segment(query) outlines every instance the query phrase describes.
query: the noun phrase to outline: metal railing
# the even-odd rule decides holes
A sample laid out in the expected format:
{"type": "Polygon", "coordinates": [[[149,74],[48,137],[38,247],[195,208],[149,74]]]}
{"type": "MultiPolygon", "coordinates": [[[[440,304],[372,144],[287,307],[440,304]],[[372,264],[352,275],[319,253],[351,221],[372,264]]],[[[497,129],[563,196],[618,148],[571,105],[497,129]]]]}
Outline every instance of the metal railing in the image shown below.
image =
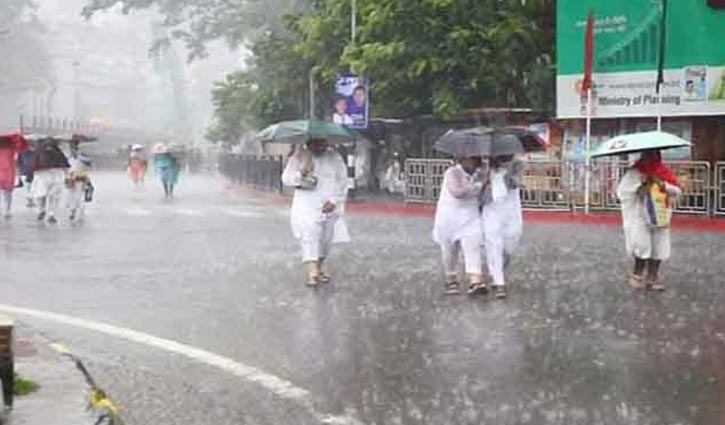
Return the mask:
{"type": "Polygon", "coordinates": [[[219,170],[222,175],[228,179],[237,183],[252,186],[257,189],[271,191],[282,191],[281,177],[285,158],[277,156],[257,156],[230,154],[226,154],[220,156],[219,163],[219,170]]]}
{"type": "Polygon", "coordinates": [[[406,202],[417,203],[432,203],[437,201],[439,195],[444,173],[448,167],[452,165],[454,161],[442,159],[407,159],[405,162],[405,176],[406,180],[405,197],[406,202]]]}
{"type": "MultiPolygon", "coordinates": [[[[524,186],[521,193],[523,208],[557,210],[580,209],[584,207],[584,189],[585,169],[583,164],[571,162],[551,161],[553,162],[528,162],[524,168],[524,186]]],[[[709,163],[694,161],[680,161],[666,163],[679,178],[684,190],[673,211],[679,213],[706,215],[713,213],[725,215],[725,163],[718,164],[714,176],[709,163]]],[[[453,162],[447,160],[431,159],[407,159],[406,164],[406,202],[436,203],[443,174],[453,162]]],[[[627,162],[610,161],[593,163],[590,184],[590,209],[595,210],[616,210],[620,207],[616,192],[618,183],[628,168],[627,162]]]]}
{"type": "Polygon", "coordinates": [[[716,164],[715,173],[714,187],[715,207],[715,215],[725,215],[725,162],[720,162],[716,164]]]}
{"type": "Polygon", "coordinates": [[[671,162],[667,164],[677,176],[683,190],[682,194],[678,199],[674,209],[675,213],[700,214],[708,215],[712,210],[712,188],[710,183],[712,174],[710,164],[706,162],[677,161],[679,162],[671,162]]]}

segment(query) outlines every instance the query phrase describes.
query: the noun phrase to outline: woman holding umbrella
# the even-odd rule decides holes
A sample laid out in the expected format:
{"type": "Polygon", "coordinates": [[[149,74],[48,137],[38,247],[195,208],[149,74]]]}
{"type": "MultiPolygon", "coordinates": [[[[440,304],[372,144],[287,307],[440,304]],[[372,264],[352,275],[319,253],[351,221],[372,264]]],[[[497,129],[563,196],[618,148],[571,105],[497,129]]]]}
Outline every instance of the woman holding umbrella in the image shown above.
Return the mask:
{"type": "Polygon", "coordinates": [[[2,215],[8,219],[11,215],[13,192],[16,186],[16,157],[19,152],[27,149],[27,143],[21,135],[17,134],[6,135],[0,136],[0,207],[2,207],[2,215]]]}
{"type": "Polygon", "coordinates": [[[324,262],[329,256],[332,243],[348,242],[350,238],[342,214],[348,188],[347,168],[340,154],[331,148],[325,139],[314,139],[305,144],[303,149],[299,144],[289,160],[282,176],[283,185],[296,188],[291,210],[291,225],[294,236],[299,240],[302,251],[302,261],[306,265],[308,275],[307,286],[314,287],[321,283],[329,283],[332,278],[323,270],[324,262]]]}
{"type": "Polygon", "coordinates": [[[144,149],[143,145],[136,144],[132,147],[127,164],[127,171],[130,179],[135,189],[143,187],[148,165],[148,162],[143,153],[144,149]]]}
{"type": "Polygon", "coordinates": [[[445,173],[436,210],[434,225],[432,233],[433,240],[440,245],[445,278],[444,287],[445,294],[454,295],[460,294],[460,285],[458,280],[459,262],[462,253],[465,265],[465,270],[469,283],[468,293],[473,294],[488,291],[482,279],[481,245],[482,239],[478,201],[481,190],[484,184],[481,169],[481,155],[485,149],[485,137],[475,130],[463,131],[452,130],[445,134],[435,145],[436,150],[449,154],[457,158],[457,163],[449,168],[445,173]]]}
{"type": "Polygon", "coordinates": [[[166,199],[172,199],[174,195],[174,190],[175,186],[178,182],[180,167],[179,161],[171,152],[166,144],[162,143],[159,143],[154,146],[154,164],[156,172],[159,176],[163,186],[166,199]]]}
{"type": "Polygon", "coordinates": [[[602,144],[591,153],[590,158],[640,153],[640,157],[621,179],[617,189],[617,195],[621,203],[626,252],[634,258],[634,272],[628,278],[629,285],[638,290],[644,289],[662,291],[666,288],[659,283],[659,270],[661,262],[668,259],[671,251],[670,226],[673,205],[682,192],[681,186],[673,172],[663,164],[660,150],[689,147],[690,143],[669,133],[655,131],[622,135],[611,139],[602,144]]]}
{"type": "Polygon", "coordinates": [[[633,288],[662,291],[666,288],[659,282],[659,269],[661,262],[669,258],[671,249],[670,231],[671,209],[674,202],[682,193],[678,179],[670,169],[663,164],[659,150],[650,150],[642,153],[641,158],[624,175],[617,188],[617,195],[620,200],[627,253],[634,258],[634,271],[627,281],[633,288]]]}
{"type": "Polygon", "coordinates": [[[336,123],[314,120],[299,120],[278,123],[267,128],[256,136],[261,142],[290,144],[297,145],[282,174],[282,182],[285,186],[295,188],[295,192],[291,209],[291,226],[293,234],[301,245],[303,262],[307,268],[307,286],[314,287],[321,283],[330,283],[331,279],[324,271],[323,267],[330,254],[332,244],[349,242],[350,238],[344,218],[344,206],[348,190],[348,172],[346,164],[338,151],[331,147],[331,143],[349,143],[355,140],[357,134],[336,123]]]}

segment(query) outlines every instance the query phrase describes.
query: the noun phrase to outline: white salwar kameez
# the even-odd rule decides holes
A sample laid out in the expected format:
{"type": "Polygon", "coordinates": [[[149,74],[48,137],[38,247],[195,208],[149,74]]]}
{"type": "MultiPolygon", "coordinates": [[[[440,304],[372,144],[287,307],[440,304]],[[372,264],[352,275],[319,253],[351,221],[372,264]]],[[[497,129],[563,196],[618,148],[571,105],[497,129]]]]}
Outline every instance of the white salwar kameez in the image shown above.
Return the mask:
{"type": "Polygon", "coordinates": [[[481,274],[481,231],[478,198],[483,184],[463,169],[460,164],[449,168],[445,173],[437,206],[434,225],[432,234],[433,240],[441,246],[444,269],[447,276],[458,274],[458,262],[462,251],[465,264],[465,271],[469,274],[481,274]]]}
{"type": "Polygon", "coordinates": [[[66,172],[65,168],[52,168],[35,171],[33,175],[33,180],[31,188],[31,196],[35,199],[39,208],[42,213],[46,213],[50,216],[55,216],[58,210],[65,186],[66,172]]]}
{"type": "Polygon", "coordinates": [[[508,188],[505,181],[507,170],[503,168],[490,171],[491,199],[484,203],[481,215],[488,271],[491,276],[494,285],[501,286],[505,285],[504,269],[506,265],[506,257],[511,255],[518,245],[521,237],[523,224],[520,192],[518,188],[508,188]]]}
{"type": "MultiPolygon", "coordinates": [[[[635,169],[629,169],[622,178],[617,189],[617,195],[620,201],[625,239],[626,255],[645,260],[667,260],[670,256],[671,250],[670,227],[661,228],[653,227],[648,224],[644,202],[637,192],[645,180],[644,175],[635,169]]],[[[675,198],[681,195],[681,189],[665,182],[665,189],[670,197],[675,198]]]]}
{"type": "Polygon", "coordinates": [[[70,181],[68,189],[66,193],[66,206],[72,215],[84,213],[85,197],[85,188],[86,182],[77,178],[82,177],[88,178],[91,170],[91,168],[86,158],[78,156],[79,157],[69,157],[70,171],[69,177],[71,181],[70,181]]]}
{"type": "Polygon", "coordinates": [[[329,256],[331,244],[349,242],[350,238],[346,223],[344,219],[344,204],[346,200],[348,185],[347,168],[340,154],[334,150],[330,149],[318,157],[304,152],[297,152],[290,158],[282,176],[282,181],[285,186],[297,188],[294,195],[291,210],[291,226],[293,234],[299,241],[302,249],[302,259],[304,263],[316,262],[329,256]],[[308,159],[312,161],[313,174],[317,179],[316,187],[310,190],[300,189],[302,182],[302,171],[308,159]],[[332,213],[326,214],[322,212],[324,204],[329,201],[337,206],[332,213]]]}

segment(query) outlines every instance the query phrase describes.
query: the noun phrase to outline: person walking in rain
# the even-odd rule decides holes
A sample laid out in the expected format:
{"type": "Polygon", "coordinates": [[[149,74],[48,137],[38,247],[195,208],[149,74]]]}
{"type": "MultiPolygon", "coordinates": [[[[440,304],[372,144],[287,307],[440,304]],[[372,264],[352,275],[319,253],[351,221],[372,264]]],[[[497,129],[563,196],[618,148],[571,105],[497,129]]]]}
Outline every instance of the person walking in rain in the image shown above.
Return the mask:
{"type": "Polygon", "coordinates": [[[461,157],[457,164],[452,166],[445,172],[437,207],[432,235],[435,242],[439,244],[441,248],[445,277],[444,288],[446,294],[455,295],[460,293],[460,286],[458,278],[458,267],[459,259],[462,252],[469,284],[468,294],[474,294],[480,292],[486,292],[487,288],[482,279],[481,245],[482,241],[479,207],[479,198],[483,185],[483,176],[480,168],[481,162],[481,157],[461,157]]]}
{"type": "Polygon", "coordinates": [[[174,190],[175,186],[178,182],[180,167],[178,159],[173,155],[165,144],[159,143],[154,148],[154,165],[156,173],[159,175],[163,186],[166,199],[172,199],[174,195],[174,190]]]}
{"type": "Polygon", "coordinates": [[[289,159],[282,176],[283,185],[296,188],[291,209],[291,227],[294,235],[301,245],[303,263],[307,268],[307,286],[314,287],[321,283],[329,283],[331,278],[324,270],[324,265],[330,254],[332,244],[336,243],[349,242],[350,238],[343,214],[348,188],[348,177],[347,168],[340,154],[330,146],[326,140],[317,139],[309,141],[304,146],[298,145],[289,159]]]}
{"type": "Polygon", "coordinates": [[[634,257],[634,273],[628,277],[628,283],[634,288],[662,291],[666,288],[659,282],[659,270],[661,262],[667,260],[671,254],[670,223],[674,201],[681,195],[682,191],[677,178],[673,172],[663,164],[660,152],[656,150],[643,151],[640,159],[623,176],[617,188],[617,195],[621,203],[621,208],[627,255],[634,257]]]}
{"type": "Polygon", "coordinates": [[[59,147],[57,141],[52,139],[46,139],[39,142],[35,154],[33,168],[33,181],[31,191],[33,197],[39,209],[38,221],[46,220],[52,224],[57,223],[56,214],[59,206],[66,180],[66,171],[70,166],[66,156],[59,147]]]}
{"type": "Polygon", "coordinates": [[[127,171],[134,188],[138,189],[143,187],[148,166],[148,162],[143,152],[144,148],[142,145],[134,145],[131,150],[127,164],[127,171]]]}
{"type": "Polygon", "coordinates": [[[492,290],[497,298],[505,298],[507,294],[506,289],[505,270],[510,263],[512,254],[519,242],[522,232],[522,208],[520,196],[520,188],[522,184],[522,178],[523,164],[512,155],[491,156],[489,176],[482,192],[481,202],[482,206],[481,217],[488,270],[492,279],[492,290]]]}
{"type": "Polygon", "coordinates": [[[12,206],[13,194],[16,184],[17,173],[16,158],[19,152],[27,148],[27,144],[21,135],[14,135],[0,136],[0,211],[4,218],[10,218],[12,206]]]}
{"type": "Polygon", "coordinates": [[[90,199],[89,193],[92,193],[93,188],[90,177],[92,163],[90,159],[80,152],[78,139],[71,142],[69,161],[70,168],[67,180],[67,205],[69,212],[69,218],[72,222],[77,218],[83,215],[85,202],[90,199]]]}

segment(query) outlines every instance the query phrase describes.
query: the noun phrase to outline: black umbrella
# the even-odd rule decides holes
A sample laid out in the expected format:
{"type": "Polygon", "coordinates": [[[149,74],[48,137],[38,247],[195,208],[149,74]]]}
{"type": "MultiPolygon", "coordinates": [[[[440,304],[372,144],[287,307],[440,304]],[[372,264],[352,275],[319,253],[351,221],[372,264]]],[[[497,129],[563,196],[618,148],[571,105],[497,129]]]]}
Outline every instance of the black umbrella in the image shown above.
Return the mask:
{"type": "Polygon", "coordinates": [[[483,156],[493,156],[512,155],[524,152],[524,148],[517,134],[506,129],[493,129],[481,127],[477,128],[461,130],[450,130],[443,135],[436,143],[434,147],[438,151],[458,157],[483,156]]]}

